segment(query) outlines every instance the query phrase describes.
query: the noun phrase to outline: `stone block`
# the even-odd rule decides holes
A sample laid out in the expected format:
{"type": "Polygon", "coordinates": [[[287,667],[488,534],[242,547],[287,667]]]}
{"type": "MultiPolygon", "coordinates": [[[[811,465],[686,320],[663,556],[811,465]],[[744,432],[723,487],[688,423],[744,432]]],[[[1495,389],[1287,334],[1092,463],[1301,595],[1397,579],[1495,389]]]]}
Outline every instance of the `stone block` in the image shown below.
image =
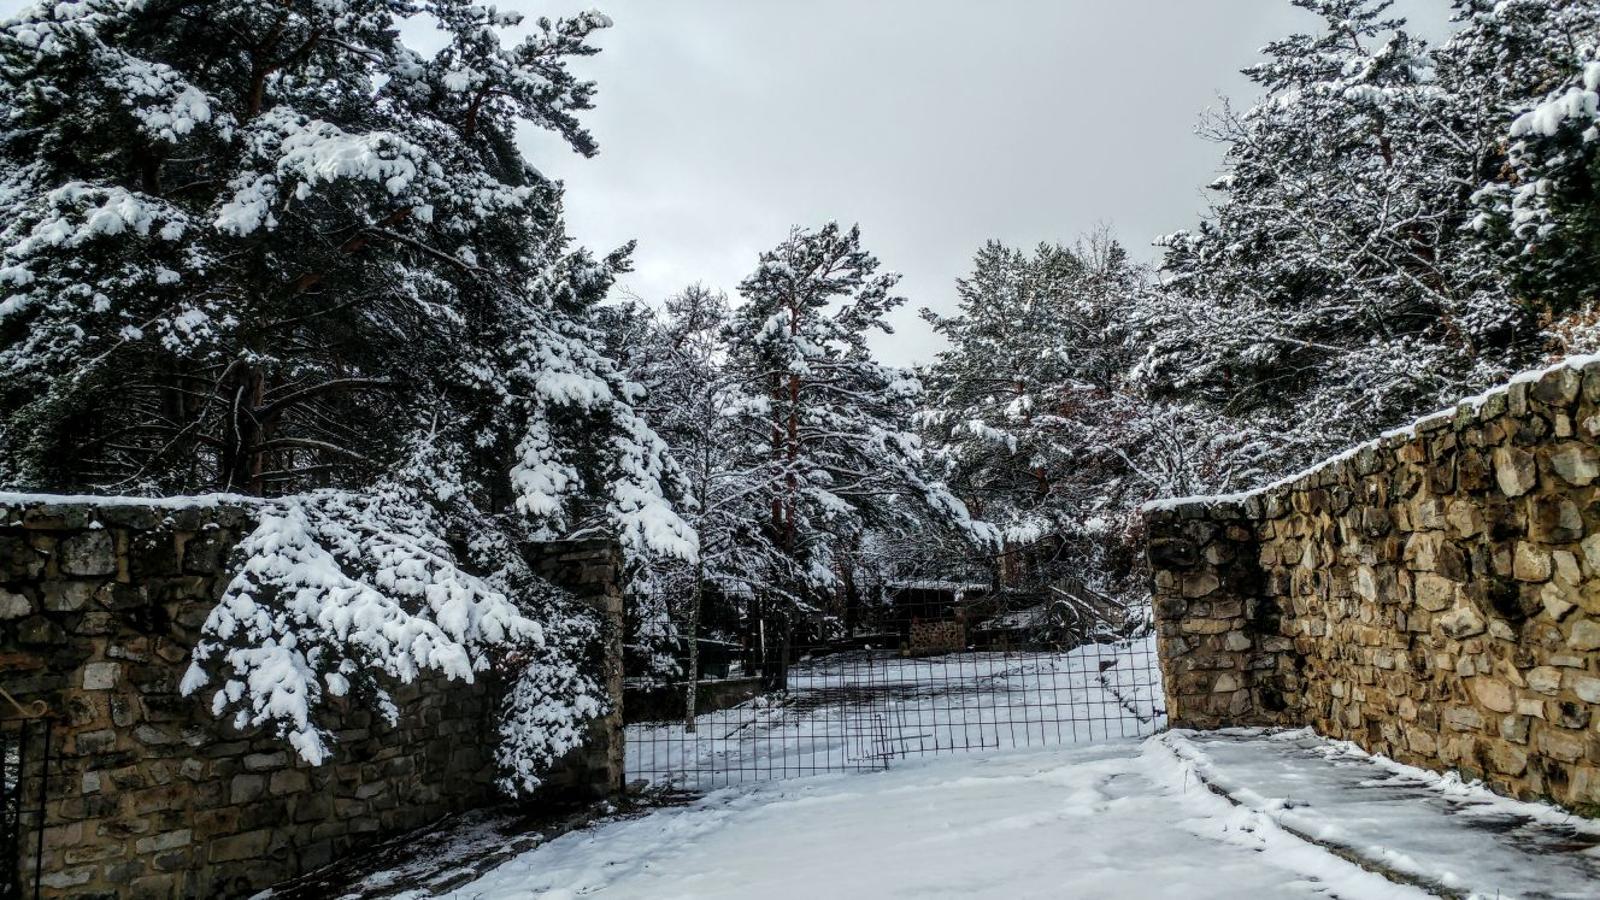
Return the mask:
{"type": "Polygon", "coordinates": [[[1568,631],[1567,646],[1576,650],[1590,651],[1600,649],[1600,623],[1587,619],[1580,619],[1572,623],[1568,631]]]}
{"type": "Polygon", "coordinates": [[[1449,637],[1459,640],[1483,633],[1487,627],[1482,617],[1473,609],[1466,607],[1457,607],[1437,618],[1435,624],[1439,631],[1449,637]]]}
{"type": "Polygon", "coordinates": [[[157,747],[177,743],[182,739],[181,734],[175,729],[169,726],[146,724],[141,724],[133,729],[134,736],[142,743],[151,747],[157,747]]]}
{"type": "Polygon", "coordinates": [[[1179,538],[1158,538],[1150,541],[1147,552],[1152,568],[1171,568],[1186,569],[1198,564],[1200,557],[1200,548],[1192,541],[1179,538]]]}
{"type": "Polygon", "coordinates": [[[272,829],[260,829],[209,841],[208,860],[214,863],[249,859],[261,857],[267,852],[272,836],[272,829]]]}
{"type": "Polygon", "coordinates": [[[1181,624],[1181,630],[1186,633],[1193,634],[1220,634],[1235,629],[1235,622],[1228,620],[1202,619],[1186,619],[1181,624]]]}
{"type": "Polygon", "coordinates": [[[1584,522],[1578,506],[1565,496],[1535,497],[1530,503],[1529,524],[1529,534],[1534,540],[1546,543],[1566,543],[1580,540],[1584,535],[1584,522]]]}
{"type": "Polygon", "coordinates": [[[1502,740],[1489,740],[1484,742],[1488,761],[1494,772],[1512,776],[1519,776],[1526,770],[1528,761],[1527,753],[1518,746],[1502,740]]]}
{"type": "Polygon", "coordinates": [[[1519,541],[1516,546],[1513,567],[1513,576],[1518,580],[1532,582],[1543,582],[1551,577],[1554,565],[1549,552],[1542,548],[1526,541],[1519,541]]]}
{"type": "Polygon", "coordinates": [[[1564,620],[1578,605],[1579,596],[1577,591],[1570,587],[1554,582],[1543,584],[1538,595],[1541,606],[1548,617],[1557,622],[1564,620]]]}
{"type": "Polygon", "coordinates": [[[1484,518],[1476,502],[1469,500],[1454,500],[1447,504],[1446,520],[1457,538],[1471,538],[1484,530],[1484,518]]]}
{"type": "Polygon", "coordinates": [[[60,891],[64,891],[70,888],[88,884],[98,870],[97,866],[91,865],[85,867],[48,871],[39,878],[40,883],[45,887],[60,891]]]}
{"type": "Polygon", "coordinates": [[[1550,468],[1562,479],[1572,486],[1588,486],[1600,477],[1600,451],[1588,444],[1574,441],[1559,443],[1549,451],[1550,468]]]}
{"type": "Polygon", "coordinates": [[[1572,771],[1566,799],[1569,804],[1600,804],[1600,769],[1593,766],[1575,766],[1572,771]]]}
{"type": "Polygon", "coordinates": [[[191,829],[180,829],[138,839],[135,843],[135,851],[141,854],[150,854],[174,849],[191,845],[193,836],[191,829]]]}
{"type": "Polygon", "coordinates": [[[1541,694],[1554,695],[1560,690],[1562,679],[1561,670],[1551,666],[1540,666],[1534,668],[1527,673],[1526,678],[1527,687],[1531,690],[1541,694]]]}
{"type": "Polygon", "coordinates": [[[1413,583],[1413,595],[1417,605],[1430,612],[1439,612],[1454,606],[1456,602],[1457,584],[1431,572],[1425,572],[1418,575],[1413,583]]]}
{"type": "Polygon", "coordinates": [[[1208,571],[1203,571],[1184,576],[1181,583],[1181,592],[1184,597],[1192,599],[1208,596],[1216,591],[1220,586],[1220,581],[1215,573],[1208,571]]]}
{"type": "Polygon", "coordinates": [[[1496,481],[1502,493],[1509,497],[1517,497],[1527,493],[1537,486],[1538,480],[1536,459],[1532,453],[1513,447],[1497,447],[1492,455],[1496,481]]]}
{"type": "Polygon", "coordinates": [[[1586,747],[1585,741],[1581,735],[1567,731],[1554,729],[1546,726],[1539,731],[1536,740],[1536,746],[1543,755],[1564,762],[1574,762],[1583,757],[1586,747]]]}
{"type": "Polygon", "coordinates": [[[81,687],[85,690],[93,691],[108,690],[115,687],[120,680],[122,669],[122,664],[114,662],[96,662],[85,665],[82,670],[81,681],[81,687]]]}
{"type": "Polygon", "coordinates": [[[310,780],[306,772],[296,769],[281,769],[272,773],[270,781],[270,792],[275,795],[282,795],[298,793],[310,790],[310,780]]]}
{"type": "Polygon", "coordinates": [[[31,615],[35,609],[28,597],[20,593],[0,588],[0,620],[18,619],[31,615]]]}
{"type": "Polygon", "coordinates": [[[1563,678],[1567,687],[1582,700],[1587,703],[1600,704],[1600,678],[1568,671],[1563,678]]]}
{"type": "Polygon", "coordinates": [[[42,616],[33,616],[19,620],[15,631],[17,642],[25,646],[45,646],[60,645],[66,641],[67,635],[63,628],[55,622],[42,616]]]}
{"type": "Polygon", "coordinates": [[[1585,561],[1591,574],[1600,574],[1600,532],[1585,537],[1580,544],[1585,561]]]}
{"type": "Polygon", "coordinates": [[[260,799],[264,795],[266,787],[265,777],[257,774],[240,774],[234,776],[230,782],[229,795],[229,802],[233,804],[246,803],[260,799]]]}
{"type": "Polygon", "coordinates": [[[1529,736],[1530,722],[1530,717],[1518,714],[1501,716],[1499,727],[1499,733],[1503,739],[1516,744],[1526,744],[1529,736]]]}
{"type": "Polygon", "coordinates": [[[81,532],[65,539],[58,546],[58,565],[63,574],[73,576],[108,576],[116,574],[117,566],[114,540],[110,532],[104,529],[95,529],[81,532]]]}
{"type": "Polygon", "coordinates": [[[128,883],[130,900],[162,900],[179,895],[178,880],[174,874],[166,873],[160,873],[134,878],[128,883]]]}
{"type": "Polygon", "coordinates": [[[1515,707],[1515,697],[1511,686],[1502,680],[1479,677],[1473,679],[1471,684],[1472,692],[1481,706],[1491,711],[1501,713],[1510,713],[1515,707]]]}
{"type": "Polygon", "coordinates": [[[1443,716],[1444,721],[1447,726],[1458,731],[1473,731],[1482,730],[1484,723],[1483,715],[1475,709],[1470,707],[1450,707],[1445,709],[1443,716]]]}
{"type": "Polygon", "coordinates": [[[242,763],[246,771],[253,772],[267,771],[284,767],[291,763],[287,751],[278,750],[269,752],[248,754],[243,758],[242,763]]]}

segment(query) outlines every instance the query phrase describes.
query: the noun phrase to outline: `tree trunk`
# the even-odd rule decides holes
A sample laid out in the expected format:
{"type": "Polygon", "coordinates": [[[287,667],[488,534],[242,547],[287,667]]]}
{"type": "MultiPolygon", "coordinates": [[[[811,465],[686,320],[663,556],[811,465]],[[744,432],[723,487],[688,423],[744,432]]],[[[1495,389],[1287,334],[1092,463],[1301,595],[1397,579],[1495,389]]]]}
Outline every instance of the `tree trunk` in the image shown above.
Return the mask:
{"type": "Polygon", "coordinates": [[[697,561],[695,569],[695,581],[687,627],[688,655],[685,695],[685,731],[692,733],[696,731],[695,719],[697,702],[699,669],[698,630],[701,607],[703,598],[704,570],[703,562],[697,561]]]}
{"type": "Polygon", "coordinates": [[[223,449],[219,459],[220,466],[219,479],[222,490],[255,494],[261,494],[262,455],[258,448],[262,441],[262,429],[256,413],[262,402],[265,378],[256,366],[245,366],[237,377],[233,388],[228,417],[228,426],[223,436],[223,449]]]}
{"type": "Polygon", "coordinates": [[[776,684],[778,690],[788,690],[788,674],[792,643],[792,623],[791,618],[786,612],[782,618],[779,653],[777,663],[776,684]]]}

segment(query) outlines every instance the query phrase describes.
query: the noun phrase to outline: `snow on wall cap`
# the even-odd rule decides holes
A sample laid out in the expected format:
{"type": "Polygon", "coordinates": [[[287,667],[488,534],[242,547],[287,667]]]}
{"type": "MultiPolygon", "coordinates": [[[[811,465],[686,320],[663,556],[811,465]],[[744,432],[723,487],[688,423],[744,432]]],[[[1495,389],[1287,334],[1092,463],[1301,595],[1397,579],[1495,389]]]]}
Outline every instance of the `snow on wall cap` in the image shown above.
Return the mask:
{"type": "Polygon", "coordinates": [[[1333,466],[1351,459],[1365,451],[1378,449],[1383,443],[1399,438],[1409,439],[1420,433],[1437,429],[1449,423],[1464,410],[1476,413],[1492,398],[1507,393],[1513,385],[1538,382],[1547,375],[1563,369],[1582,370],[1592,365],[1600,365],[1600,353],[1570,357],[1548,367],[1518,373],[1505,382],[1482,393],[1462,399],[1453,405],[1423,416],[1406,425],[1382,432],[1378,437],[1350,448],[1300,471],[1265,485],[1238,493],[1167,498],[1150,501],[1141,505],[1140,513],[1171,511],[1188,507],[1214,507],[1237,504],[1295,484],[1333,466]]]}
{"type": "Polygon", "coordinates": [[[108,495],[77,495],[0,491],[0,507],[66,506],[115,507],[145,507],[176,510],[255,505],[261,503],[261,498],[237,494],[223,493],[155,498],[136,496],[108,495]]]}

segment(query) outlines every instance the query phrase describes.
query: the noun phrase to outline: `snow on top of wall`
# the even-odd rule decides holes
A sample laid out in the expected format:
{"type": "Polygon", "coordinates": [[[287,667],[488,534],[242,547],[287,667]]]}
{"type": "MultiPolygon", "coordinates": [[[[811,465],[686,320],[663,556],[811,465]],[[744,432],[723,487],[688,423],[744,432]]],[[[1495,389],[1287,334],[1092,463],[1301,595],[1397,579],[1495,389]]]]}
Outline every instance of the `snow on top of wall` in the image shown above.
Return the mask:
{"type": "Polygon", "coordinates": [[[1600,353],[1570,357],[1548,367],[1518,373],[1507,381],[1479,394],[1465,398],[1450,406],[1420,417],[1405,425],[1382,432],[1378,437],[1350,448],[1305,469],[1272,482],[1243,492],[1157,499],[1141,505],[1140,512],[1166,511],[1197,504],[1212,506],[1242,502],[1294,484],[1327,468],[1350,459],[1363,451],[1379,447],[1384,441],[1394,438],[1415,436],[1420,426],[1444,416],[1453,416],[1465,406],[1476,412],[1492,397],[1504,393],[1515,384],[1537,382],[1546,375],[1564,368],[1579,370],[1592,363],[1600,363],[1600,353]]]}
{"type": "Polygon", "coordinates": [[[0,507],[26,507],[44,505],[66,506],[71,505],[99,507],[144,507],[175,510],[260,504],[261,498],[229,493],[214,493],[199,495],[156,498],[137,496],[31,493],[0,490],[0,507]]]}

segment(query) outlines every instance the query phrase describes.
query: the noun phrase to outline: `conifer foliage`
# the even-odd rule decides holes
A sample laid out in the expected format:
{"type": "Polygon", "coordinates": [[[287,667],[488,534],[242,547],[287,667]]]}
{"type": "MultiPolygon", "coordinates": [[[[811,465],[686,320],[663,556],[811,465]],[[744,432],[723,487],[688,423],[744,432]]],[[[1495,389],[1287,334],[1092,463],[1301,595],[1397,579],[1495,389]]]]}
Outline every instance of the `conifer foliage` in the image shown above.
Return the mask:
{"type": "Polygon", "coordinates": [[[1164,288],[1142,314],[1146,348],[1139,370],[1143,386],[1155,396],[1196,400],[1283,437],[1282,473],[1496,382],[1546,356],[1595,348],[1588,272],[1595,261],[1589,171],[1593,163],[1592,49],[1600,38],[1600,3],[1544,0],[1456,0],[1453,33],[1436,48],[1415,37],[1386,0],[1290,0],[1315,18],[1315,28],[1269,44],[1264,61],[1245,70],[1265,96],[1242,114],[1226,109],[1203,128],[1227,147],[1215,205],[1200,226],[1165,237],[1164,288]]]}
{"type": "Polygon", "coordinates": [[[978,515],[1002,529],[1009,567],[1030,569],[1029,584],[1008,573],[1008,586],[1039,589],[1066,575],[1132,603],[1139,603],[1145,590],[1138,558],[1139,504],[1157,497],[1205,493],[1260,474],[1259,461],[1271,449],[1203,408],[1152,399],[1139,391],[1133,377],[1139,360],[1140,313],[1156,293],[1147,268],[1131,261],[1122,247],[1101,232],[1071,246],[1044,243],[1030,253],[990,241],[975,256],[972,272],[958,281],[959,315],[945,318],[925,309],[922,314],[949,343],[926,372],[929,392],[919,419],[942,476],[978,515]]]}
{"type": "Polygon", "coordinates": [[[689,672],[695,671],[693,635],[747,640],[770,683],[782,685],[787,638],[802,623],[813,640],[837,636],[841,626],[832,603],[852,571],[854,553],[869,533],[912,536],[927,543],[943,537],[966,552],[995,543],[995,528],[976,519],[937,477],[912,420],[923,401],[923,386],[910,372],[880,363],[867,345],[870,334],[889,331],[884,315],[905,301],[894,293],[898,275],[879,272],[879,263],[862,245],[859,230],[830,223],[816,229],[795,229],[775,248],[761,255],[755,271],[739,285],[740,305],[697,285],[670,299],[659,313],[626,312],[617,318],[645,325],[625,328],[629,373],[647,387],[649,408],[690,488],[685,514],[700,536],[700,555],[689,563],[661,558],[640,566],[640,594],[655,602],[635,610],[635,640],[640,646],[687,645],[689,672]],[[702,613],[714,600],[720,621],[702,627],[702,613]]]}
{"type": "Polygon", "coordinates": [[[996,539],[992,526],[973,520],[964,503],[923,472],[924,451],[911,423],[923,396],[922,383],[908,372],[877,362],[866,343],[872,331],[890,332],[883,316],[906,301],[893,292],[900,276],[878,271],[879,261],[862,247],[859,228],[829,223],[816,230],[796,229],[773,250],[763,253],[756,270],[739,287],[744,300],[730,327],[729,363],[752,398],[743,417],[749,463],[765,468],[761,486],[770,538],[795,564],[801,580],[795,587],[827,588],[838,578],[833,551],[870,524],[910,526],[929,517],[981,543],[996,539]]]}
{"type": "Polygon", "coordinates": [[[1512,111],[1509,129],[1499,115],[1493,119],[1502,152],[1494,177],[1476,197],[1485,214],[1475,223],[1488,241],[1507,257],[1512,284],[1543,314],[1564,326],[1556,335],[1571,349],[1590,350],[1600,346],[1594,323],[1594,274],[1600,262],[1600,134],[1600,3],[1547,4],[1522,2],[1464,4],[1465,28],[1451,46],[1498,111],[1512,111]]]}
{"type": "Polygon", "coordinates": [[[583,155],[597,149],[578,119],[595,92],[566,63],[596,51],[589,37],[610,22],[597,12],[535,24],[522,39],[502,40],[522,17],[463,0],[85,0],[37,5],[0,28],[0,482],[31,488],[150,494],[218,490],[270,497],[238,577],[213,616],[186,687],[215,686],[215,708],[278,727],[313,761],[328,749],[314,719],[317,700],[353,689],[383,697],[375,674],[406,681],[429,668],[463,679],[503,662],[521,674],[508,721],[522,721],[508,743],[517,788],[533,784],[538,763],[563,749],[592,689],[572,668],[587,621],[553,597],[543,610],[518,544],[602,523],[635,552],[694,557],[695,537],[668,502],[678,479],[665,445],[631,405],[639,393],[602,351],[588,314],[626,264],[627,247],[602,259],[570,245],[561,220],[561,189],[525,162],[514,141],[522,124],[553,130],[583,155]],[[429,23],[443,32],[443,50],[424,57],[398,39],[402,21],[429,23]]]}

